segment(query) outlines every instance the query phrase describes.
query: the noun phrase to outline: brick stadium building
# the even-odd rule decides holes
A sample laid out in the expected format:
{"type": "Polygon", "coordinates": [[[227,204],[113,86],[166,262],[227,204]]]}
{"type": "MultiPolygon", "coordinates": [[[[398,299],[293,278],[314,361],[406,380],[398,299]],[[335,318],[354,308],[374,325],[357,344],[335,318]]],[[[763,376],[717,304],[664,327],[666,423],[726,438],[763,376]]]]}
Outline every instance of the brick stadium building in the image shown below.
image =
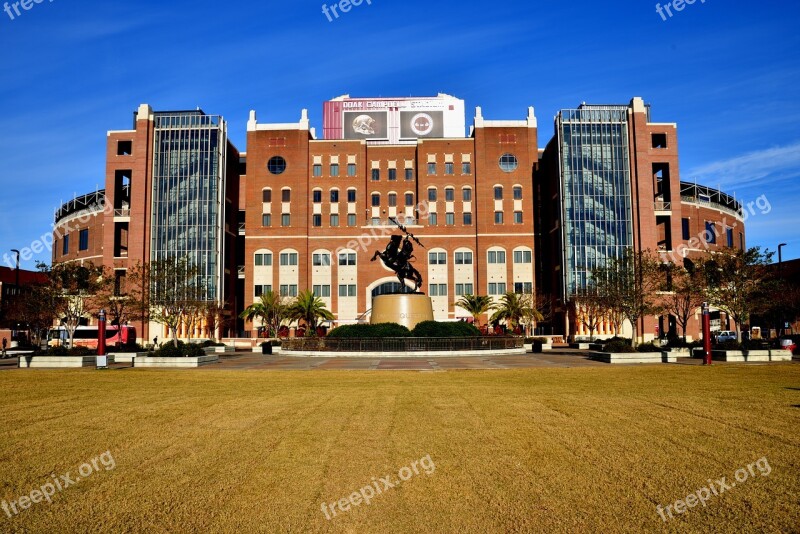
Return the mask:
{"type": "MultiPolygon", "coordinates": [[[[375,295],[400,289],[396,277],[378,261],[369,261],[397,229],[389,219],[396,218],[421,240],[414,264],[425,280],[421,289],[432,298],[436,320],[457,320],[469,314],[453,304],[461,295],[547,292],[565,303],[581,288],[591,262],[629,247],[673,252],[678,259],[729,245],[745,246],[740,204],[722,193],[679,181],[676,125],[650,123],[648,107],[638,98],[623,106],[586,106],[558,113],[554,136],[543,151],[538,148],[538,124],[532,108],[519,120],[486,120],[478,107],[469,134],[465,135],[464,101],[442,94],[435,97],[359,99],[342,96],[323,104],[323,139],[318,139],[304,109],[298,123],[260,123],[254,110],[247,124],[247,151],[240,153],[228,142],[225,121],[201,112],[154,112],[144,104],[136,113],[133,130],[108,132],[106,188],[67,204],[58,211],[53,261],[92,261],[114,266],[121,281],[133,262],[187,255],[200,266],[212,291],[208,298],[227,305],[234,316],[269,289],[291,297],[308,288],[322,298],[340,324],[366,319],[375,295]],[[692,238],[714,228],[715,244],[700,243],[692,238]]],[[[573,313],[565,312],[549,325],[554,333],[582,335],[573,313]]],[[[150,325],[143,337],[163,336],[162,326],[150,325]]],[[[227,333],[231,336],[253,327],[240,322],[227,333]]],[[[202,337],[209,332],[182,332],[183,336],[202,337]]],[[[642,330],[653,335],[656,318],[642,330]]],[[[672,323],[662,318],[662,333],[672,323]]]]}

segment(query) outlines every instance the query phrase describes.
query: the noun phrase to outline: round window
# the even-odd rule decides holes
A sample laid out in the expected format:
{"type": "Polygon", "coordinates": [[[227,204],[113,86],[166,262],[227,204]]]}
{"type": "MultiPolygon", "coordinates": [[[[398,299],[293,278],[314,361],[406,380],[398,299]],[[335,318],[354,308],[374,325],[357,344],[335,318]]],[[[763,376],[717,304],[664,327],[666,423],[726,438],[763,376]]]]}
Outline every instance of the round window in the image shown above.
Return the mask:
{"type": "Polygon", "coordinates": [[[502,155],[499,161],[499,165],[502,171],[507,172],[512,172],[517,169],[518,165],[517,158],[512,154],[507,153],[502,155]]]}
{"type": "Polygon", "coordinates": [[[283,157],[279,156],[274,156],[269,160],[267,165],[269,172],[276,175],[280,175],[285,171],[286,167],[286,161],[283,157]]]}

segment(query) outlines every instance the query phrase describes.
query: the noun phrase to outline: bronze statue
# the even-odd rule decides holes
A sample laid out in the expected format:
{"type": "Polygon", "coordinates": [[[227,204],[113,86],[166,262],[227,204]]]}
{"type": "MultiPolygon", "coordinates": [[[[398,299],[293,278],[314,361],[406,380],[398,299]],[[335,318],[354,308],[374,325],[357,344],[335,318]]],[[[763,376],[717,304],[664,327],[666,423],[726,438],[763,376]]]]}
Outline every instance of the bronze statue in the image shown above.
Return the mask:
{"type": "Polygon", "coordinates": [[[395,272],[402,286],[406,288],[405,280],[411,280],[414,284],[414,288],[412,292],[416,293],[423,281],[421,274],[411,265],[411,260],[414,258],[412,240],[424,248],[421,242],[402,225],[393,218],[389,218],[405,233],[405,237],[398,235],[392,235],[384,251],[376,251],[371,260],[372,261],[379,257],[387,267],[395,272]]]}

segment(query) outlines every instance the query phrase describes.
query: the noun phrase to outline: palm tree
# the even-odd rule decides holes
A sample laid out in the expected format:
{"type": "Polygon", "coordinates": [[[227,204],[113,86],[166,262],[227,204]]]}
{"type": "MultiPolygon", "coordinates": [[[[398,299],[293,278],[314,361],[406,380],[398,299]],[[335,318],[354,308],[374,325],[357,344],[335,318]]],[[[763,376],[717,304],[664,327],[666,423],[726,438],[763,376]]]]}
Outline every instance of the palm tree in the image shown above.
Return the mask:
{"type": "Polygon", "coordinates": [[[511,292],[507,292],[501,298],[500,303],[495,306],[496,311],[490,318],[491,323],[505,321],[513,329],[517,327],[521,322],[527,324],[535,321],[542,320],[543,316],[534,306],[530,295],[518,294],[511,292]]]}
{"type": "Polygon", "coordinates": [[[295,320],[303,320],[307,326],[306,335],[315,335],[317,323],[319,319],[332,320],[335,316],[326,308],[323,300],[315,295],[313,291],[307,290],[300,293],[288,308],[288,318],[295,320]]]}
{"type": "Polygon", "coordinates": [[[469,313],[473,318],[476,326],[479,326],[479,320],[480,316],[491,311],[494,307],[491,297],[484,295],[476,295],[468,294],[463,296],[454,304],[459,307],[460,307],[469,313]]]}
{"type": "Polygon", "coordinates": [[[270,290],[262,294],[259,299],[245,309],[239,316],[248,321],[252,321],[257,318],[268,328],[268,336],[277,335],[277,331],[282,321],[288,318],[288,307],[283,298],[277,293],[270,290]]]}

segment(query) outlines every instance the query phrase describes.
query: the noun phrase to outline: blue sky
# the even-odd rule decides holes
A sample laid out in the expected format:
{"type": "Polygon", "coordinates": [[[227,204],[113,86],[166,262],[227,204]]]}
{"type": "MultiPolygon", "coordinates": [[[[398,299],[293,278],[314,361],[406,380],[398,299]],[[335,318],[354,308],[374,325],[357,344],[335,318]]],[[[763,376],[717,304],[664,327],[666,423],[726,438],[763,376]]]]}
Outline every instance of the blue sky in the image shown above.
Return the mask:
{"type": "MultiPolygon", "coordinates": [[[[320,132],[322,101],[346,93],[356,96],[425,96],[443,92],[466,99],[468,125],[477,105],[489,119],[523,119],[528,106],[535,106],[542,147],[552,135],[552,118],[559,109],[588,103],[626,103],[635,95],[651,104],[654,122],[678,122],[681,178],[724,188],[746,202],[762,199],[748,219],[748,243],[774,249],[780,241],[788,242],[783,259],[800,258],[800,7],[794,3],[698,0],[664,22],[651,1],[506,2],[390,0],[370,0],[329,22],[319,1],[260,2],[245,0],[226,4],[218,1],[124,2],[46,0],[13,17],[0,11],[0,73],[0,258],[11,248],[23,248],[51,230],[53,211],[63,201],[103,186],[106,130],[131,128],[132,112],[145,101],[158,110],[200,108],[228,119],[230,139],[244,151],[248,110],[257,109],[260,122],[297,121],[301,108],[308,108],[312,123],[320,132]]],[[[36,258],[49,262],[49,251],[22,265],[31,268],[36,258]]]]}

